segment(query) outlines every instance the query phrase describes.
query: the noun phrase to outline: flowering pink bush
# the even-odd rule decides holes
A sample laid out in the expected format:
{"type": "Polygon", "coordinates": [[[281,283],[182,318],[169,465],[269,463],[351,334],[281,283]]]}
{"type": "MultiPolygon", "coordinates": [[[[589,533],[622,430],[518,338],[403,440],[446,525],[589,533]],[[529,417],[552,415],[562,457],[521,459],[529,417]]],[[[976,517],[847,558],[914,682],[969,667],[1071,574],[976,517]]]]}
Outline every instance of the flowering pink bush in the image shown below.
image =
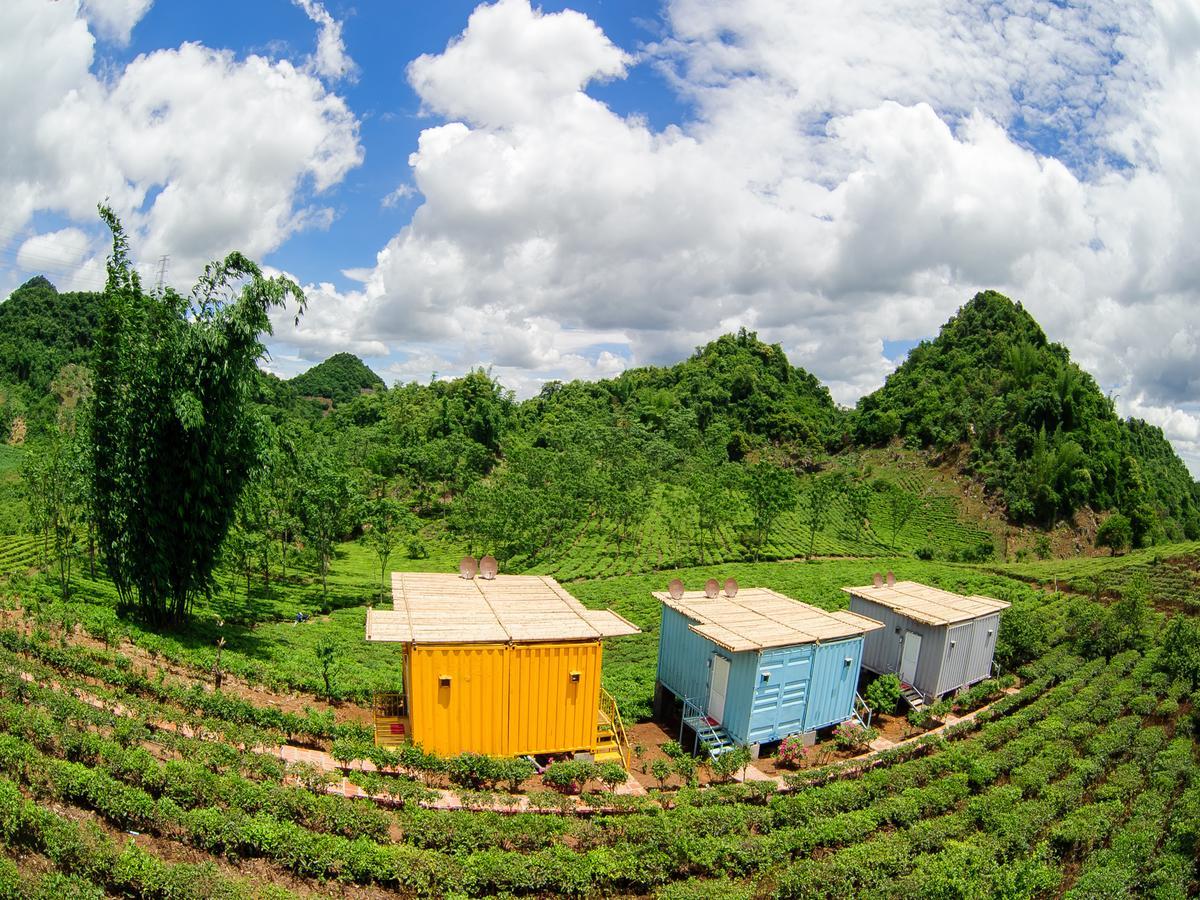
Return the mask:
{"type": "Polygon", "coordinates": [[[796,735],[787,737],[781,742],[777,755],[777,765],[787,768],[799,768],[806,764],[808,757],[808,748],[804,746],[801,736],[796,735]]]}

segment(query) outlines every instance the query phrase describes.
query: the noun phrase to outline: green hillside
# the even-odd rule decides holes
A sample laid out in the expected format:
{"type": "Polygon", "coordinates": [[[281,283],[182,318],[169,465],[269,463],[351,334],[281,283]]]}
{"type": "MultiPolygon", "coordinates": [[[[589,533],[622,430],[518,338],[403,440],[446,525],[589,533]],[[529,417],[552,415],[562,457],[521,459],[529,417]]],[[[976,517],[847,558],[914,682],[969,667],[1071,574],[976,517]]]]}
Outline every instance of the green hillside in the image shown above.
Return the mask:
{"type": "Polygon", "coordinates": [[[936,339],[919,344],[881,389],[859,401],[854,421],[854,437],[862,444],[882,444],[899,437],[911,446],[941,451],[963,444],[969,449],[966,468],[1004,499],[1012,519],[1051,524],[1057,517],[1068,517],[1085,504],[1097,510],[1119,509],[1132,520],[1135,544],[1200,537],[1200,495],[1196,484],[1159,429],[1137,420],[1121,421],[1093,378],[1072,362],[1065,347],[1049,342],[1041,328],[1022,306],[995,292],[980,292],[945,325],[936,339]]]}
{"type": "Polygon", "coordinates": [[[360,395],[364,391],[373,391],[384,387],[384,381],[353,354],[342,352],[334,355],[303,373],[289,380],[289,385],[301,396],[330,398],[334,403],[345,403],[360,395]]]}

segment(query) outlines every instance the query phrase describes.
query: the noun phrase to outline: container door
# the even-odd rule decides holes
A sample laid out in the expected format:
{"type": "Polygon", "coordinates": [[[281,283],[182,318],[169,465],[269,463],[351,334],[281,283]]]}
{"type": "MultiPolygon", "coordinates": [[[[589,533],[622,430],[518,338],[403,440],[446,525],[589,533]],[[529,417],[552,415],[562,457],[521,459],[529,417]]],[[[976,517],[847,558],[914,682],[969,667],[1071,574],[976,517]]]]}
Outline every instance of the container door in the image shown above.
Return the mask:
{"type": "Polygon", "coordinates": [[[899,677],[904,684],[912,685],[916,677],[921,643],[921,635],[913,632],[906,632],[903,641],[899,677]]]}
{"type": "Polygon", "coordinates": [[[714,654],[713,658],[707,713],[709,717],[720,724],[723,720],[730,668],[730,661],[722,656],[714,654]]]}

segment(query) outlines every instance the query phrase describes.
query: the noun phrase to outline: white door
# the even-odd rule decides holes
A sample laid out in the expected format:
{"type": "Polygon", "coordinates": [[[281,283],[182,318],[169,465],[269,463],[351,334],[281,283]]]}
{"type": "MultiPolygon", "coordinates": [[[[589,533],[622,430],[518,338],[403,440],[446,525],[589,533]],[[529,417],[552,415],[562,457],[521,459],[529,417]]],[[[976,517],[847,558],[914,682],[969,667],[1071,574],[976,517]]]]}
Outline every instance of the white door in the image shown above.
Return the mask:
{"type": "Polygon", "coordinates": [[[712,672],[707,709],[707,716],[718,723],[722,723],[723,719],[730,668],[730,661],[719,655],[713,655],[712,672]]]}
{"type": "Polygon", "coordinates": [[[921,643],[921,635],[913,632],[906,632],[903,641],[899,676],[901,681],[906,684],[912,685],[916,676],[921,643]]]}

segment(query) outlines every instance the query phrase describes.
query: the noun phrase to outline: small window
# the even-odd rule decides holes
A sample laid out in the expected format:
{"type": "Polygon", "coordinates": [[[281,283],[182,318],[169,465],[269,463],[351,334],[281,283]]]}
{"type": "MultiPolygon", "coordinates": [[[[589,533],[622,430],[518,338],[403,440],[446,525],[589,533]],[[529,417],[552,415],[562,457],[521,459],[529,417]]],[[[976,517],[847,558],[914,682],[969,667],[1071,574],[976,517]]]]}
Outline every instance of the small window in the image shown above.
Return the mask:
{"type": "Polygon", "coordinates": [[[447,675],[441,675],[438,680],[439,687],[443,687],[448,688],[451,684],[451,677],[447,675]]]}
{"type": "Polygon", "coordinates": [[[581,679],[581,673],[578,671],[571,671],[569,675],[569,679],[571,683],[579,683],[581,679]]]}

